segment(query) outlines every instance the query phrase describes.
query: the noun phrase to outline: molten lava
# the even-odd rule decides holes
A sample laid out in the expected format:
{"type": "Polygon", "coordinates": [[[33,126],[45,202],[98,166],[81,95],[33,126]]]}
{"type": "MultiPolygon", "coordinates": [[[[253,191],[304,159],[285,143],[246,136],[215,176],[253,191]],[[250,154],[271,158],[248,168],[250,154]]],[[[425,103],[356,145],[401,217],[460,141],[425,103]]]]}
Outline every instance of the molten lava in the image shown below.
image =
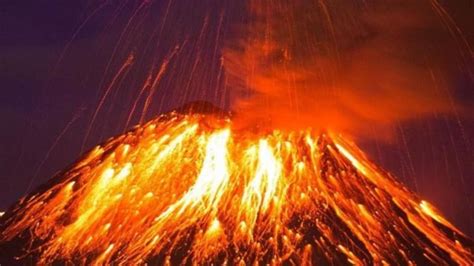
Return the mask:
{"type": "Polygon", "coordinates": [[[273,131],[268,133],[233,131],[231,119],[202,114],[184,115],[172,112],[96,147],[64,173],[55,178],[49,186],[24,199],[1,219],[0,252],[14,256],[19,260],[29,259],[40,263],[69,262],[84,264],[104,264],[109,263],[142,264],[209,263],[244,264],[258,262],[274,264],[288,263],[297,265],[326,263],[339,264],[436,264],[455,263],[472,266],[473,260],[471,242],[428,203],[420,199],[388,174],[371,163],[355,145],[338,135],[310,130],[290,132],[273,131]],[[22,250],[13,255],[15,246],[22,246],[22,250]]]}

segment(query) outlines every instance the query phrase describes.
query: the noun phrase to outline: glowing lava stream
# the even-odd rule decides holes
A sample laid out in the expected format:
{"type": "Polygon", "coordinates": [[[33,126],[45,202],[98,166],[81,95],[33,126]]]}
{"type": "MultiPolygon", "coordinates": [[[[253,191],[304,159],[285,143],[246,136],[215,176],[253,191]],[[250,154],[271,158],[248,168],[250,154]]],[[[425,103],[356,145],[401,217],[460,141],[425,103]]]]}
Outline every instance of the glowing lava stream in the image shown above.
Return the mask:
{"type": "Polygon", "coordinates": [[[66,262],[103,264],[112,262],[129,264],[162,263],[241,263],[300,264],[337,263],[368,264],[427,263],[440,264],[453,262],[464,265],[471,265],[473,261],[472,251],[467,247],[469,240],[425,201],[419,199],[387,173],[373,165],[354,145],[335,134],[322,134],[308,130],[288,133],[276,131],[266,134],[231,131],[231,120],[211,115],[183,115],[174,113],[159,118],[96,147],[66,172],[55,178],[49,188],[41,190],[25,199],[3,217],[0,247],[15,241],[23,241],[28,248],[23,256],[35,258],[41,263],[66,262]]]}

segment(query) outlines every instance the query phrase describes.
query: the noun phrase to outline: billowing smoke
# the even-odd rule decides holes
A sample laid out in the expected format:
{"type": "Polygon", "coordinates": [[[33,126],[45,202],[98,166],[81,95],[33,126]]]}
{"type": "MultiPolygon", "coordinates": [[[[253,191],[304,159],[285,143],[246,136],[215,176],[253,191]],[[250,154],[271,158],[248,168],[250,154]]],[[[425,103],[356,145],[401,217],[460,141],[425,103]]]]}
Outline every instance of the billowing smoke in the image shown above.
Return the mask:
{"type": "Polygon", "coordinates": [[[382,132],[397,123],[438,113],[451,113],[458,108],[449,95],[450,76],[445,70],[454,63],[458,55],[455,38],[451,38],[449,31],[430,1],[395,0],[377,1],[367,1],[285,0],[281,1],[261,0],[252,0],[248,7],[250,18],[239,28],[242,38],[230,41],[224,53],[224,63],[232,92],[233,106],[241,126],[249,126],[256,123],[283,129],[304,127],[327,128],[353,134],[360,134],[376,128],[382,132]]]}

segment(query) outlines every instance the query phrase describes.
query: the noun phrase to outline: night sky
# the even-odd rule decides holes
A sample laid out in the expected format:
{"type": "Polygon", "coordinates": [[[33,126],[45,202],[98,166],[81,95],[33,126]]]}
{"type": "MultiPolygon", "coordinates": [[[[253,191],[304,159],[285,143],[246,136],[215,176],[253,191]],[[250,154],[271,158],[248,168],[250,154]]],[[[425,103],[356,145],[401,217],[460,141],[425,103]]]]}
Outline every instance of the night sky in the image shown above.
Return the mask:
{"type": "MultiPolygon", "coordinates": [[[[222,107],[228,107],[225,92],[216,93],[206,88],[218,86],[223,78],[207,75],[218,71],[219,57],[214,54],[221,45],[217,38],[225,39],[234,22],[242,19],[242,5],[229,1],[203,1],[181,0],[171,5],[165,25],[161,27],[168,1],[162,1],[135,14],[139,1],[130,1],[123,5],[115,1],[67,1],[51,0],[23,1],[5,0],[0,5],[0,118],[1,122],[0,141],[0,210],[5,210],[19,198],[50,178],[73,162],[83,152],[112,136],[119,134],[140,120],[140,114],[134,115],[127,126],[126,119],[150,64],[166,59],[177,44],[182,45],[181,56],[170,66],[174,73],[166,76],[146,115],[145,120],[192,100],[206,100],[222,107]],[[99,101],[119,68],[131,54],[138,58],[137,64],[110,94],[101,109],[86,141],[83,140],[99,101]],[[144,18],[134,22],[127,32],[122,31],[133,14],[144,18]],[[176,88],[187,87],[191,94],[181,97],[176,88]],[[198,57],[202,59],[196,66],[184,59],[198,57]],[[205,24],[207,36],[199,36],[205,24]],[[150,48],[149,42],[156,46],[150,48]],[[152,32],[159,32],[153,37],[152,32]],[[149,57],[142,55],[152,53],[149,57]]],[[[397,125],[394,129],[395,140],[384,142],[361,138],[358,142],[373,160],[396,175],[403,183],[439,208],[445,215],[470,236],[474,236],[474,145],[473,83],[466,71],[458,71],[454,83],[453,97],[466,107],[455,115],[438,115],[397,125]]],[[[474,1],[465,0],[443,3],[463,32],[467,41],[474,46],[474,1]]],[[[472,57],[467,60],[472,68],[472,57]]]]}

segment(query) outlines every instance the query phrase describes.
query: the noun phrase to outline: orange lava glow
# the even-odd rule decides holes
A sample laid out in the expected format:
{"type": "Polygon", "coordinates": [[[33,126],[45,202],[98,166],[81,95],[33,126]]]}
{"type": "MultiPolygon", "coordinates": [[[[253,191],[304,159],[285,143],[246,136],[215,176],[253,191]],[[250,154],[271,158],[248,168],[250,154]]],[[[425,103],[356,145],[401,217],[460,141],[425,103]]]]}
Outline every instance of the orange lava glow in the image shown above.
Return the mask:
{"type": "Polygon", "coordinates": [[[321,262],[352,264],[413,264],[425,262],[440,264],[455,262],[462,265],[473,265],[472,251],[462,242],[467,238],[428,203],[421,200],[384,171],[373,165],[353,143],[336,134],[308,131],[257,133],[234,131],[230,119],[209,115],[189,115],[171,114],[159,118],[96,147],[64,173],[55,178],[51,186],[24,199],[8,216],[0,237],[0,244],[19,239],[26,239],[29,244],[24,256],[37,256],[39,263],[70,262],[82,264],[103,264],[112,263],[137,264],[152,263],[163,264],[186,263],[249,264],[257,262],[272,264],[317,264],[321,262]]]}

